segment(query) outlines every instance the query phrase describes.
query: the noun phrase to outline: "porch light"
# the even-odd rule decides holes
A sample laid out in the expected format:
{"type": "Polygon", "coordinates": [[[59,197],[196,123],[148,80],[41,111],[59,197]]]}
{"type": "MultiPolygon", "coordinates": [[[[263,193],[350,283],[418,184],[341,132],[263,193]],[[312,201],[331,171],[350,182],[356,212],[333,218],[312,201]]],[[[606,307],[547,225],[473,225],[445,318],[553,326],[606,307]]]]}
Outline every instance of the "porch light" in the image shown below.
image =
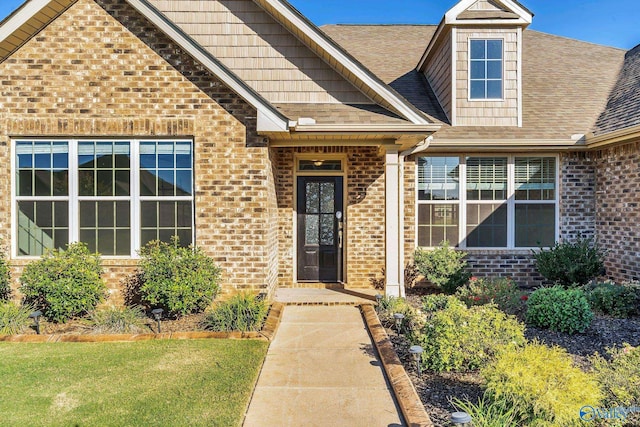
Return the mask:
{"type": "Polygon", "coordinates": [[[472,419],[468,413],[464,412],[455,412],[451,414],[451,422],[453,426],[462,427],[467,427],[471,426],[472,419]]]}
{"type": "Polygon", "coordinates": [[[151,311],[154,317],[157,322],[157,327],[158,333],[161,333],[161,321],[162,315],[164,310],[161,308],[156,308],[151,311]]]}
{"type": "Polygon", "coordinates": [[[40,334],[40,318],[43,314],[42,311],[38,310],[33,312],[28,316],[28,317],[33,319],[35,328],[38,335],[40,334]]]}
{"type": "Polygon", "coordinates": [[[314,160],[313,162],[314,166],[319,167],[323,165],[324,164],[324,160],[314,160]]]}
{"type": "Polygon", "coordinates": [[[409,352],[410,352],[416,364],[418,375],[419,376],[421,376],[421,357],[423,352],[423,348],[422,347],[418,345],[414,345],[409,348],[409,352]]]}
{"type": "Polygon", "coordinates": [[[400,327],[401,329],[402,322],[405,316],[401,313],[396,313],[393,315],[395,322],[397,334],[401,334],[400,327]]]}

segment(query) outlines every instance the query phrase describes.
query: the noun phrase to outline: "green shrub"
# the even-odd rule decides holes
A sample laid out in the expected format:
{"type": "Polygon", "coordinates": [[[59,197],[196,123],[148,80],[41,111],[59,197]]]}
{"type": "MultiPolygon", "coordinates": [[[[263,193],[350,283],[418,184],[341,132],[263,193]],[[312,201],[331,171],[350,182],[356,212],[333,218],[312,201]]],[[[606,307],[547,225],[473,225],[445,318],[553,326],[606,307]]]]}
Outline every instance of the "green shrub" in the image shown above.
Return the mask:
{"type": "Polygon", "coordinates": [[[156,241],[150,242],[140,250],[139,276],[140,280],[139,290],[142,303],[152,307],[160,306],[171,316],[180,316],[196,312],[202,312],[214,299],[219,291],[219,281],[221,272],[212,259],[206,255],[198,248],[188,247],[180,247],[178,237],[173,237],[171,243],[156,241]]]}
{"type": "Polygon", "coordinates": [[[424,368],[438,372],[447,371],[473,370],[482,366],[492,359],[502,346],[521,345],[525,343],[524,332],[524,326],[514,318],[499,310],[492,304],[467,308],[465,304],[451,296],[446,302],[444,309],[425,313],[424,321],[419,330],[415,330],[410,337],[411,341],[422,346],[424,350],[422,362],[424,368]]]}
{"type": "Polygon", "coordinates": [[[246,293],[241,293],[234,296],[227,301],[216,303],[206,314],[203,326],[205,329],[215,331],[241,331],[243,332],[260,330],[268,313],[269,307],[266,301],[255,297],[254,295],[246,293]]]}
{"type": "Polygon", "coordinates": [[[639,292],[635,287],[628,285],[619,285],[609,282],[605,282],[586,287],[586,293],[589,303],[593,310],[602,314],[608,315],[619,318],[627,318],[637,313],[638,307],[640,303],[639,292]]]}
{"type": "Polygon", "coordinates": [[[41,310],[46,319],[55,322],[65,322],[73,317],[82,315],[94,309],[107,296],[107,289],[101,277],[103,271],[99,254],[92,254],[84,243],[73,243],[68,245],[66,250],[59,249],[47,251],[40,260],[29,263],[20,278],[20,290],[24,297],[27,304],[31,305],[34,309],[41,310]]]}
{"type": "Polygon", "coordinates": [[[465,306],[459,298],[453,296],[438,294],[428,295],[422,298],[422,307],[423,311],[429,315],[433,313],[438,311],[443,310],[449,306],[465,307],[465,306]]]}
{"type": "Polygon", "coordinates": [[[522,298],[525,294],[520,290],[515,282],[510,278],[478,278],[472,277],[465,286],[460,287],[456,293],[457,297],[469,306],[479,305],[483,305],[491,302],[496,304],[500,309],[508,313],[513,314],[519,311],[523,304],[522,298]]]}
{"type": "Polygon", "coordinates": [[[483,397],[475,404],[466,399],[464,401],[456,398],[452,399],[451,403],[460,411],[465,412],[471,416],[474,427],[502,427],[513,426],[518,418],[516,407],[510,407],[503,401],[493,402],[483,397]]]}
{"type": "Polygon", "coordinates": [[[0,302],[0,335],[13,335],[23,333],[27,328],[30,322],[29,316],[32,310],[29,306],[21,306],[9,301],[0,302]]]}
{"type": "Polygon", "coordinates": [[[571,357],[565,350],[558,347],[551,348],[537,343],[532,343],[520,348],[511,348],[498,354],[494,361],[480,371],[486,382],[486,395],[490,399],[518,409],[519,421],[513,424],[519,426],[556,427],[580,425],[579,412],[580,408],[585,405],[597,406],[601,401],[603,395],[594,378],[573,365],[571,357]]]}
{"type": "Polygon", "coordinates": [[[103,334],[110,334],[141,333],[149,330],[146,326],[144,313],[140,307],[109,307],[93,311],[89,316],[88,323],[94,333],[103,334]]]}
{"type": "Polygon", "coordinates": [[[0,250],[0,301],[8,301],[11,297],[11,281],[10,270],[9,265],[7,261],[5,252],[0,250]]]}
{"type": "Polygon", "coordinates": [[[466,253],[451,248],[448,241],[443,241],[438,248],[430,250],[416,249],[414,256],[414,260],[417,270],[432,284],[448,293],[453,294],[459,286],[463,285],[469,278],[471,274],[465,271],[466,263],[464,260],[466,253]]]}
{"type": "Polygon", "coordinates": [[[640,348],[626,344],[620,349],[607,349],[612,360],[608,361],[596,353],[591,359],[597,379],[605,393],[605,406],[609,407],[628,406],[640,406],[640,348]]]}
{"type": "Polygon", "coordinates": [[[579,239],[574,242],[558,242],[551,248],[547,250],[542,249],[538,252],[532,251],[535,259],[537,268],[541,275],[552,282],[557,283],[565,287],[571,287],[577,285],[583,285],[601,274],[604,269],[604,260],[605,252],[591,239],[579,239]]]}
{"type": "Polygon", "coordinates": [[[529,296],[526,317],[527,323],[537,327],[570,334],[578,332],[583,333],[590,325],[594,316],[586,297],[583,291],[579,289],[565,289],[560,286],[538,289],[529,296]]]}

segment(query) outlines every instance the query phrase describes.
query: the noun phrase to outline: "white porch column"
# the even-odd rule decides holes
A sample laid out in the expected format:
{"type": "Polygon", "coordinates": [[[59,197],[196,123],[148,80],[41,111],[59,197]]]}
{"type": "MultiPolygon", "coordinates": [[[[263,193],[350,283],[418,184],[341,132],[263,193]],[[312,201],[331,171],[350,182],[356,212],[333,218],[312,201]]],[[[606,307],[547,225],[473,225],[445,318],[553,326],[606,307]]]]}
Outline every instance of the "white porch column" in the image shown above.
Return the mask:
{"type": "Polygon", "coordinates": [[[400,169],[398,149],[388,148],[385,153],[385,180],[386,248],[385,270],[386,274],[385,293],[388,296],[393,296],[397,297],[404,296],[404,281],[400,279],[404,273],[400,267],[400,243],[399,239],[400,225],[399,191],[400,177],[400,169]]]}

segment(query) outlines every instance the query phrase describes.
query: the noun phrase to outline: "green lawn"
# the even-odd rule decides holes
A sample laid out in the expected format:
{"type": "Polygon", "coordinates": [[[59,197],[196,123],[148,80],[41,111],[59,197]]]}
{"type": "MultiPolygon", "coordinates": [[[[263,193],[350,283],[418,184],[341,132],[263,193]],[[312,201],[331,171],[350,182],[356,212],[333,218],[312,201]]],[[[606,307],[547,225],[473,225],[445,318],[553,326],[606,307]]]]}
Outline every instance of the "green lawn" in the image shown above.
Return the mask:
{"type": "Polygon", "coordinates": [[[0,424],[4,426],[226,426],[240,425],[268,346],[267,342],[248,340],[213,340],[171,341],[167,340],[130,343],[60,343],[46,344],[0,343],[0,424]]]}

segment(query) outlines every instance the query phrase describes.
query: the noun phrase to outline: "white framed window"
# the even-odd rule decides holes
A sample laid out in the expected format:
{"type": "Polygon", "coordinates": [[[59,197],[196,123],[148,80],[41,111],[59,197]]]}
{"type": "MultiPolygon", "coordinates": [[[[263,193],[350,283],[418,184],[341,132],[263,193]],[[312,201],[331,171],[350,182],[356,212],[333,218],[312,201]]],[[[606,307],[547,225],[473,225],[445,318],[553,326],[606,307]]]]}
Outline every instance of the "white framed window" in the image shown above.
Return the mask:
{"type": "Polygon", "coordinates": [[[66,139],[62,140],[13,140],[14,153],[13,212],[14,224],[13,253],[17,256],[39,256],[48,248],[63,248],[68,242],[79,241],[86,243],[91,251],[96,251],[105,256],[122,257],[136,257],[137,250],[149,241],[157,239],[168,242],[173,235],[179,235],[182,246],[194,242],[193,144],[188,140],[120,140],[66,139]]]}
{"type": "Polygon", "coordinates": [[[558,164],[556,156],[516,156],[418,156],[417,191],[417,245],[423,247],[435,247],[443,240],[448,240],[452,245],[468,249],[490,249],[551,247],[558,238],[558,164]]]}
{"type": "Polygon", "coordinates": [[[469,42],[469,99],[474,100],[499,100],[503,98],[503,69],[504,65],[503,44],[503,39],[471,39],[469,42]]]}

